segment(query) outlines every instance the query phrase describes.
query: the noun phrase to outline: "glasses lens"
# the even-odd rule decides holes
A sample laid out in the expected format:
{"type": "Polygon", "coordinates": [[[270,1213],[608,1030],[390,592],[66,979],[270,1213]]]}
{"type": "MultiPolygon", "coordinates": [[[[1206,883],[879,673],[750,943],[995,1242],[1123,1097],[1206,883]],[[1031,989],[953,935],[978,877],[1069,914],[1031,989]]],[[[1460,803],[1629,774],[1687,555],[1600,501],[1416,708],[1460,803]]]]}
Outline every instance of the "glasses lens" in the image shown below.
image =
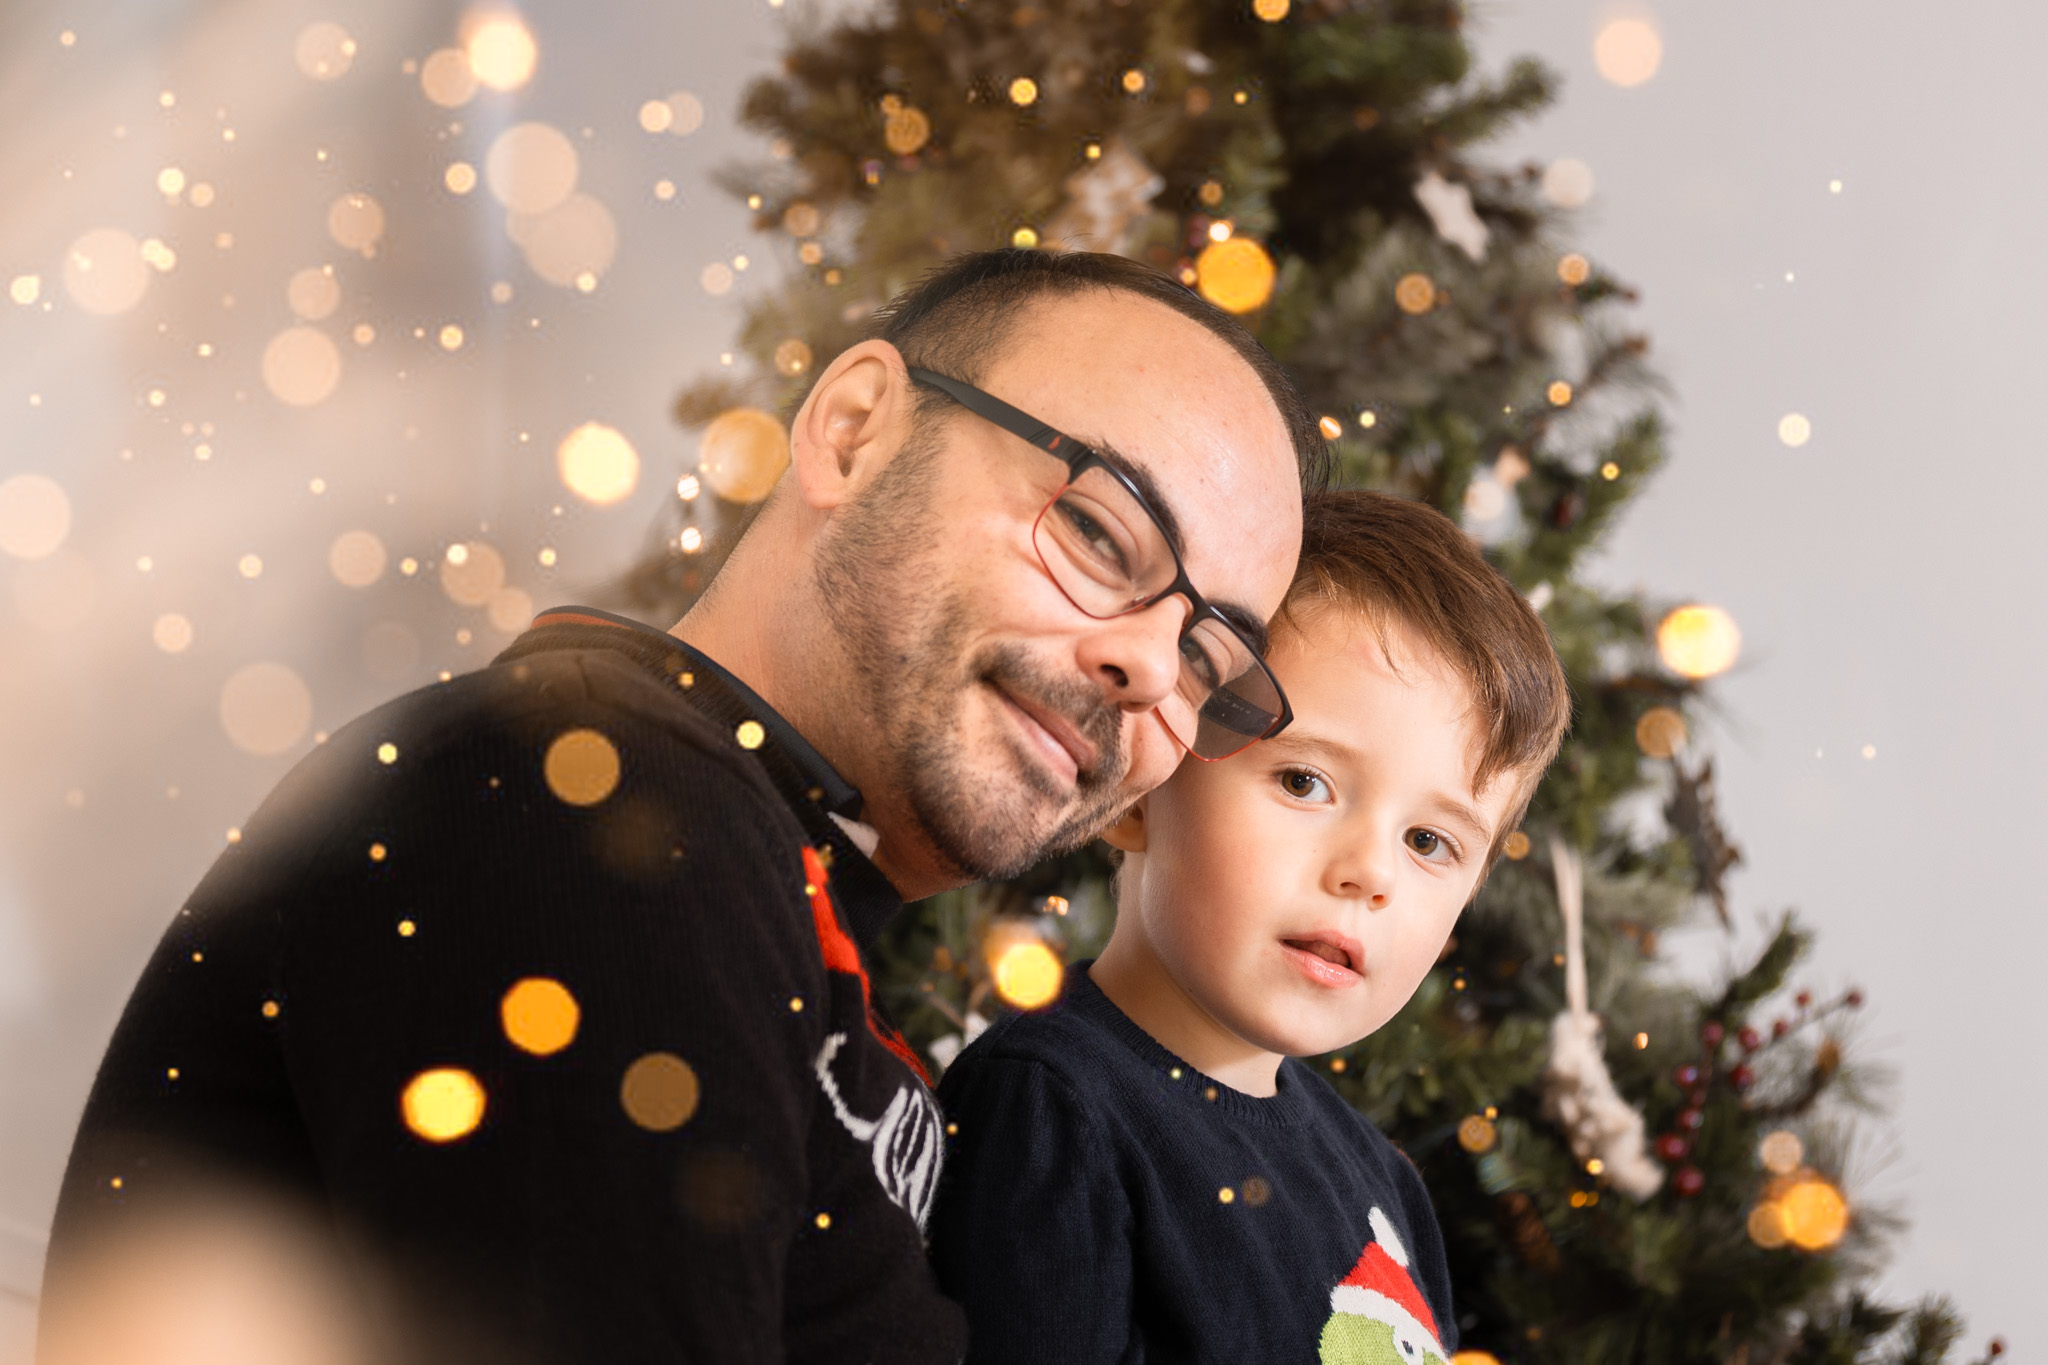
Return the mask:
{"type": "Polygon", "coordinates": [[[1181,698],[1194,719],[1193,736],[1179,733],[1186,723],[1172,727],[1185,745],[1201,759],[1225,758],[1265,736],[1278,722],[1283,706],[1277,685],[1244,638],[1217,619],[1198,621],[1182,640],[1181,698]]]}
{"type": "Polygon", "coordinates": [[[1064,592],[1082,610],[1101,619],[1114,616],[1159,593],[1175,579],[1173,553],[1155,522],[1119,480],[1102,468],[1090,467],[1069,484],[1043,512],[1033,532],[1039,555],[1064,592]]]}

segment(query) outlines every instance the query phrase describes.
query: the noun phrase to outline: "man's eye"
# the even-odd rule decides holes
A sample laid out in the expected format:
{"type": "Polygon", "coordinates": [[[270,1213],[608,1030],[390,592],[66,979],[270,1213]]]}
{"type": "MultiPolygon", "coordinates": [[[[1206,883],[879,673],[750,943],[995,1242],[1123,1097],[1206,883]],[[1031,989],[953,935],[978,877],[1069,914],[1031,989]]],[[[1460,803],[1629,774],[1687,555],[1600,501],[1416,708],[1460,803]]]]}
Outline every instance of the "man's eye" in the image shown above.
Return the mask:
{"type": "Polygon", "coordinates": [[[1122,547],[1115,536],[1097,519],[1071,498],[1063,498],[1057,507],[1070,528],[1071,537],[1083,546],[1103,564],[1123,574],[1128,574],[1128,563],[1122,547]]]}

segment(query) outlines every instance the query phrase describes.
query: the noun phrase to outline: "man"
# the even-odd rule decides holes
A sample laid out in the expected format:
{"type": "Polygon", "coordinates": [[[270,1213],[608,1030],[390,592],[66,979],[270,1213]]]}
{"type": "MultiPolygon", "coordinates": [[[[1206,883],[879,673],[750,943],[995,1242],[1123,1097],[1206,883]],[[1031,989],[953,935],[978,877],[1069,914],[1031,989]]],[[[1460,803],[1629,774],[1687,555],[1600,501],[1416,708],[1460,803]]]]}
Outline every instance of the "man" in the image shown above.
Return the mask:
{"type": "Polygon", "coordinates": [[[1012,871],[1085,840],[1177,766],[1183,745],[1216,757],[1284,726],[1287,708],[1258,656],[1298,555],[1301,483],[1322,478],[1322,443],[1285,377],[1239,326],[1163,277],[1116,257],[1005,251],[958,259],[885,309],[881,331],[828,366],[793,421],[792,466],[704,600],[668,635],[581,608],[548,612],[490,668],[399,700],[341,731],[288,777],[174,922],[119,1025],[80,1128],[52,1242],[51,1321],[90,1299],[70,1270],[154,1201],[224,1181],[291,1199],[335,1230],[416,1350],[544,1360],[957,1361],[965,1328],[926,1270],[921,1235],[944,1140],[917,1058],[871,1005],[863,955],[902,900],[1012,871]]]}

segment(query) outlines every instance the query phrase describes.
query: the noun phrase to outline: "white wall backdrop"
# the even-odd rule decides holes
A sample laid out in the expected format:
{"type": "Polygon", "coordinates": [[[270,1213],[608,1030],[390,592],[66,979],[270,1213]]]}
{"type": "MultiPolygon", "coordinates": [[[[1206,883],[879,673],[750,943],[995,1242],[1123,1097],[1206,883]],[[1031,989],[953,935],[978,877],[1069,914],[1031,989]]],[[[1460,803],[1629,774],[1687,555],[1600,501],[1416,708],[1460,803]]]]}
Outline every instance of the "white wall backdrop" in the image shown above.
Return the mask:
{"type": "MultiPolygon", "coordinates": [[[[94,1063],[158,931],[233,827],[318,732],[441,670],[477,666],[506,638],[487,607],[449,601],[437,580],[448,545],[487,542],[506,562],[506,587],[544,603],[603,579],[631,558],[690,451],[665,412],[679,382],[717,366],[747,289],[773,283],[759,260],[714,298],[700,272],[757,248],[708,171],[753,148],[731,124],[741,83],[774,62],[781,16],[764,1],[527,6],[539,62],[525,87],[442,108],[406,67],[457,41],[465,11],[451,0],[12,0],[0,9],[0,281],[0,484],[33,473],[61,488],[68,525],[48,554],[0,558],[0,1365],[24,1350],[36,1248],[94,1063]],[[579,190],[609,211],[619,245],[589,291],[547,283],[525,260],[487,183],[455,193],[450,163],[484,169],[495,137],[519,121],[545,121],[576,151],[579,190]],[[593,419],[621,430],[642,460],[636,492],[601,509],[564,494],[553,458],[562,435],[593,419]],[[139,298],[113,314],[88,310],[121,282],[65,277],[79,239],[104,228],[163,244],[139,298]],[[304,408],[279,401],[262,359],[274,336],[298,325],[326,336],[341,367],[332,395],[304,408]],[[336,242],[328,213],[350,193],[377,199],[386,221],[371,256],[336,242]],[[344,73],[309,77],[296,51],[308,24],[339,22],[355,44],[344,73]],[[363,588],[337,582],[329,550],[348,531],[375,536],[387,562],[363,588]],[[702,101],[705,124],[687,137],[643,128],[641,105],[681,91],[702,101]],[[227,684],[253,664],[281,664],[299,681],[226,703],[252,755],[223,729],[227,684]],[[293,310],[289,281],[330,266],[333,311],[293,310]]],[[[2048,1208],[2032,1155],[2048,1113],[2028,986],[2048,944],[2030,853],[2043,820],[2041,506],[2048,484],[2034,422],[2048,261],[2038,250],[2048,14],[2010,0],[1962,11],[1832,0],[1727,0],[1632,9],[1662,34],[1662,64],[1647,83],[1622,89],[1595,71],[1594,36],[1621,12],[1594,0],[1489,0],[1472,17],[1486,62],[1534,52],[1567,76],[1565,100],[1503,155],[1584,161],[1596,180],[1581,246],[1644,288],[1644,319],[1677,394],[1675,460],[1616,536],[1603,573],[1730,608],[1749,642],[1717,736],[1725,815],[1749,857],[1734,886],[1743,919],[1796,903],[1822,931],[1814,979],[1867,991],[1866,1048],[1902,1071],[1890,1140],[1874,1144],[1853,1194],[1899,1200],[1915,1222],[1890,1286],[1954,1292],[1983,1336],[2039,1347],[2026,1248],[2048,1208]],[[1812,441],[1788,449],[1776,427],[1792,411],[1811,419],[1812,441]]],[[[32,499],[0,514],[0,541],[58,530],[32,499]]],[[[1697,965],[1726,949],[1696,938],[1683,951],[1697,965]]]]}

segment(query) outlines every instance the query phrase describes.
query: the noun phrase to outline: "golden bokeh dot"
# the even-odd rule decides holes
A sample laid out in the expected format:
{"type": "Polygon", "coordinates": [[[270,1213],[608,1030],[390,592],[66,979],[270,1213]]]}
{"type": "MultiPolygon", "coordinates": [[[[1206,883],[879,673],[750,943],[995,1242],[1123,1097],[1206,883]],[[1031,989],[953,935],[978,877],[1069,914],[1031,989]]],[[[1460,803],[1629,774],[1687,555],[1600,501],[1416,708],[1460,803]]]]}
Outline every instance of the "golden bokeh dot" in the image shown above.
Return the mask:
{"type": "Polygon", "coordinates": [[[18,305],[27,306],[37,303],[41,294],[41,277],[33,274],[25,274],[14,277],[10,282],[9,291],[10,299],[18,305]]]}
{"type": "Polygon", "coordinates": [[[766,739],[766,731],[760,723],[750,719],[740,723],[736,730],[735,738],[743,749],[752,750],[759,749],[766,739]]]}
{"type": "Polygon", "coordinates": [[[399,754],[398,748],[394,743],[387,741],[380,744],[376,750],[376,757],[381,764],[388,765],[395,764],[399,754]]]}
{"type": "Polygon", "coordinates": [[[452,544],[445,553],[439,575],[442,588],[451,601],[463,606],[484,606],[505,583],[506,569],[503,557],[494,547],[482,542],[452,544]]]}
{"type": "Polygon", "coordinates": [[[338,536],[330,546],[328,560],[329,571],[338,583],[351,588],[363,588],[374,584],[382,575],[388,563],[388,552],[380,538],[367,530],[353,530],[338,536]]]}
{"type": "Polygon", "coordinates": [[[109,228],[91,231],[74,240],[64,255],[63,276],[67,290],[79,307],[99,315],[115,315],[133,308],[145,294],[151,274],[139,241],[124,231],[109,228]]]}
{"type": "Polygon", "coordinates": [[[330,238],[341,247],[368,255],[372,254],[386,227],[386,215],[382,206],[372,195],[357,191],[339,195],[329,206],[326,223],[330,238]]]}
{"type": "Polygon", "coordinates": [[[1755,1206],[1746,1219],[1746,1230],[1751,1240],[1761,1248],[1776,1249],[1787,1244],[1789,1237],[1783,1210],[1780,1204],[1773,1200],[1766,1200],[1755,1206]]]}
{"type": "Polygon", "coordinates": [[[431,1069],[418,1074],[406,1085],[401,1096],[401,1110],[405,1124],[417,1136],[434,1143],[451,1142],[468,1135],[481,1123],[486,1107],[486,1095],[483,1086],[474,1075],[464,1069],[448,1067],[431,1069]]]}
{"type": "Polygon", "coordinates": [[[736,278],[732,268],[722,261],[716,261],[708,264],[700,271],[699,278],[700,287],[713,296],[721,296],[729,292],[733,288],[736,278]]]}
{"type": "Polygon", "coordinates": [[[654,1052],[642,1056],[628,1067],[622,1081],[620,1093],[621,1104],[631,1121],[645,1129],[658,1132],[672,1131],[687,1123],[697,1110],[700,1100],[700,1088],[697,1075],[686,1061],[672,1053],[654,1052]]]}
{"type": "Polygon", "coordinates": [[[1661,64],[1663,46],[1660,34],[1652,22],[1643,17],[1622,17],[1610,21],[1599,30],[1594,43],[1595,63],[1601,75],[1614,84],[1627,88],[1642,85],[1655,75],[1661,64]]]}
{"type": "Polygon", "coordinates": [[[814,1226],[820,1230],[826,1230],[831,1227],[832,1219],[830,1213],[821,1211],[814,1216],[814,1226]]]}
{"type": "Polygon", "coordinates": [[[266,1000],[261,1007],[262,1016],[269,1019],[276,1019],[282,1011],[277,1001],[271,1000],[266,1000]]]}
{"type": "Polygon", "coordinates": [[[386,860],[389,852],[387,846],[380,842],[373,842],[368,849],[368,855],[371,861],[380,863],[386,860]]]}
{"type": "Polygon", "coordinates": [[[645,101],[640,107],[638,117],[640,126],[649,133],[659,133],[667,131],[674,122],[674,108],[666,99],[645,101]]]}
{"type": "Polygon", "coordinates": [[[621,760],[617,749],[606,736],[594,729],[579,728],[564,732],[552,741],[544,757],[543,774],[550,791],[563,802],[580,807],[593,806],[606,800],[618,786],[621,774],[621,760]]]}
{"type": "Polygon", "coordinates": [[[484,605],[487,617],[493,629],[507,635],[515,635],[526,629],[532,622],[535,613],[532,596],[520,588],[505,586],[495,591],[484,605]]]}
{"type": "Polygon", "coordinates": [[[513,214],[507,230],[521,250],[529,267],[544,280],[561,287],[591,292],[615,259],[619,240],[616,218],[602,202],[588,194],[574,193],[543,214],[513,214]]]}
{"type": "Polygon", "coordinates": [[[1741,643],[1740,631],[1733,619],[1725,610],[1710,605],[1694,604],[1680,607],[1664,617],[1657,629],[1657,649],[1666,666],[1682,676],[1695,679],[1704,679],[1725,672],[1738,659],[1741,643]]]}
{"type": "Polygon", "coordinates": [[[438,336],[439,343],[444,350],[451,351],[460,349],[465,339],[463,329],[458,325],[450,323],[443,326],[440,330],[438,336]]]}
{"type": "Polygon", "coordinates": [[[745,505],[758,502],[767,496],[789,464],[788,430],[773,414],[759,408],[741,407],[724,411],[707,426],[700,441],[698,470],[703,482],[722,498],[745,505]]]}
{"type": "Polygon", "coordinates": [[[1132,94],[1141,93],[1146,87],[1148,82],[1145,73],[1141,70],[1134,67],[1123,72],[1121,79],[1121,85],[1125,92],[1132,94]]]}
{"type": "Polygon", "coordinates": [[[675,91],[666,99],[673,116],[667,130],[672,136],[683,137],[692,134],[704,125],[705,111],[702,101],[695,95],[687,91],[675,91]]]}
{"type": "Polygon", "coordinates": [[[1497,1144],[1497,1129],[1493,1122],[1481,1115],[1474,1114],[1466,1116],[1459,1124],[1457,1136],[1460,1146],[1469,1153],[1482,1154],[1491,1150],[1497,1144]]]}
{"type": "Polygon", "coordinates": [[[313,80],[332,81],[347,73],[357,52],[357,45],[346,29],[333,22],[321,21],[309,25],[300,31],[295,44],[295,62],[302,74],[313,80]]]}
{"type": "Polygon", "coordinates": [[[1682,715],[1671,707],[1657,706],[1651,708],[1640,717],[1635,728],[1635,738],[1641,752],[1652,759],[1667,759],[1672,757],[1687,743],[1688,727],[1682,715]]]}
{"type": "Polygon", "coordinates": [[[297,407],[313,407],[332,395],[340,380],[342,368],[339,350],[325,334],[311,327],[297,326],[282,330],[273,336],[263,351],[261,370],[265,385],[280,402],[297,407]]]}
{"type": "Polygon", "coordinates": [[[1395,287],[1395,297],[1397,305],[1402,311],[1411,315],[1418,315],[1428,312],[1435,306],[1437,299],[1437,289],[1430,277],[1418,272],[1412,272],[1401,277],[1395,287]]]}
{"type": "Polygon", "coordinates": [[[996,991],[1003,1000],[1015,1007],[1027,1010],[1036,1009],[1052,1002],[1059,995],[1065,969],[1056,953],[1045,942],[1033,938],[1015,942],[1002,949],[992,965],[992,976],[996,991]]]}
{"type": "Polygon", "coordinates": [[[1211,242],[1196,259],[1195,266],[1198,291],[1209,301],[1228,312],[1241,314],[1260,308],[1270,299],[1276,276],[1274,261],[1261,244],[1249,237],[1233,236],[1225,240],[1211,242]]]}
{"type": "Polygon", "coordinates": [[[1789,448],[1798,448],[1804,446],[1811,439],[1812,429],[1810,420],[1801,413],[1788,413],[1778,422],[1777,431],[1780,441],[1789,448]]]}
{"type": "Polygon", "coordinates": [[[397,925],[397,932],[402,937],[412,937],[417,933],[417,927],[415,921],[408,919],[401,919],[397,925]]]}
{"type": "Polygon", "coordinates": [[[1576,286],[1584,284],[1590,276],[1590,263],[1584,255],[1576,253],[1570,253],[1559,259],[1557,273],[1560,280],[1567,285],[1576,286]]]}
{"type": "Polygon", "coordinates": [[[1573,397],[1573,388],[1566,380],[1556,380],[1549,384],[1546,390],[1546,399],[1555,406],[1564,406],[1569,404],[1573,397]]]}
{"type": "Polygon", "coordinates": [[[574,1040],[580,1021],[580,1008],[573,994],[558,981],[548,978],[534,977],[521,980],[509,989],[501,1000],[500,1015],[506,1037],[515,1046],[535,1056],[548,1056],[562,1051],[574,1040]]]}
{"type": "Polygon", "coordinates": [[[890,151],[902,157],[916,153],[929,141],[932,130],[929,116],[915,107],[903,106],[887,114],[884,129],[884,141],[890,151]]]}
{"type": "Polygon", "coordinates": [[[295,671],[281,664],[267,662],[248,665],[231,675],[223,687],[219,699],[219,714],[223,728],[231,742],[243,752],[261,757],[283,753],[297,744],[311,726],[313,707],[311,691],[295,671]]]}
{"type": "Polygon", "coordinates": [[[1601,477],[1608,481],[1613,481],[1618,479],[1621,473],[1621,467],[1617,462],[1610,461],[1603,464],[1600,469],[1601,477]]]}
{"type": "Polygon", "coordinates": [[[1330,415],[1324,415],[1319,420],[1318,426],[1321,433],[1326,440],[1336,440],[1342,433],[1342,425],[1339,419],[1330,415]]]}
{"type": "Polygon", "coordinates": [[[807,201],[799,200],[792,203],[784,210],[781,220],[784,230],[792,236],[801,238],[815,236],[821,227],[821,216],[816,206],[807,201]]]}
{"type": "Polygon", "coordinates": [[[1258,18],[1269,23],[1276,23],[1284,20],[1291,8],[1291,0],[1253,0],[1253,11],[1258,18]]]}
{"type": "Polygon", "coordinates": [[[1532,844],[1530,838],[1525,832],[1518,830],[1509,834],[1503,844],[1503,852],[1509,860],[1518,861],[1527,857],[1531,850],[1532,844]]]}
{"type": "Polygon", "coordinates": [[[169,197],[174,198],[182,193],[186,186],[186,176],[183,170],[175,166],[168,166],[159,172],[156,183],[159,192],[169,197]]]}
{"type": "Polygon", "coordinates": [[[811,347],[803,339],[791,337],[779,343],[774,352],[774,365],[778,372],[786,377],[800,376],[809,370],[814,359],[811,347]]]}
{"type": "Polygon", "coordinates": [[[1018,77],[1011,82],[1008,89],[1009,97],[1013,103],[1021,107],[1035,103],[1040,92],[1036,81],[1028,77],[1018,77]]]}
{"type": "Polygon", "coordinates": [[[464,161],[457,161],[450,164],[444,171],[443,179],[445,187],[451,192],[458,195],[466,195],[474,189],[478,181],[477,169],[471,163],[464,161]]]}
{"type": "Polygon", "coordinates": [[[510,91],[527,83],[534,71],[538,55],[537,44],[525,24],[514,15],[501,15],[484,20],[471,31],[465,44],[467,63],[478,82],[496,91],[510,91]]]}
{"type": "Polygon", "coordinates": [[[493,141],[485,159],[485,179],[493,195],[514,214],[542,215],[566,200],[575,188],[580,170],[580,158],[568,136],[547,123],[523,122],[506,129],[493,141]]]}
{"type": "Polygon", "coordinates": [[[1236,1191],[1231,1187],[1226,1186],[1219,1189],[1218,1196],[1219,1202],[1226,1205],[1233,1203],[1236,1198],[1236,1191]]]}
{"type": "Polygon", "coordinates": [[[478,82],[465,53],[458,48],[442,48],[430,54],[421,65],[419,76],[422,91],[431,102],[443,108],[455,108],[467,103],[476,93],[478,82]]]}
{"type": "Polygon", "coordinates": [[[332,267],[308,267],[294,273],[287,285],[287,302],[294,314],[306,321],[319,321],[331,315],[341,302],[341,289],[332,267]]]}
{"type": "Polygon", "coordinates": [[[1012,233],[1011,241],[1013,246],[1021,248],[1033,248],[1037,246],[1040,240],[1038,232],[1030,226],[1021,226],[1012,233]]]}
{"type": "Polygon", "coordinates": [[[189,619],[177,613],[169,613],[158,617],[152,629],[152,639],[157,648],[168,654],[180,654],[193,643],[194,629],[189,619]]]}
{"type": "Polygon", "coordinates": [[[1780,1129],[1767,1134],[1759,1143],[1759,1158],[1762,1165],[1775,1174],[1788,1175],[1796,1171],[1804,1159],[1804,1145],[1796,1133],[1780,1129]]]}
{"type": "Polygon", "coordinates": [[[585,501],[604,507],[627,498],[638,484],[640,458],[630,441],[617,429],[592,420],[570,431],[557,448],[557,469],[564,485],[585,501]]]}
{"type": "Polygon", "coordinates": [[[0,483],[0,552],[22,560],[42,559],[56,552],[68,537],[74,519],[69,498],[62,485],[45,475],[19,474],[0,483]]]}
{"type": "Polygon", "coordinates": [[[789,1008],[792,1013],[801,1013],[804,1008],[804,1002],[802,997],[791,997],[789,1004],[789,1008]]]}
{"type": "Polygon", "coordinates": [[[1787,1237],[1796,1246],[1809,1251],[1823,1250],[1837,1244],[1846,1233],[1849,1221],[1849,1206],[1840,1191],[1827,1181],[1815,1177],[1797,1182],[1781,1194],[1777,1202],[1781,1212],[1787,1237]]]}

